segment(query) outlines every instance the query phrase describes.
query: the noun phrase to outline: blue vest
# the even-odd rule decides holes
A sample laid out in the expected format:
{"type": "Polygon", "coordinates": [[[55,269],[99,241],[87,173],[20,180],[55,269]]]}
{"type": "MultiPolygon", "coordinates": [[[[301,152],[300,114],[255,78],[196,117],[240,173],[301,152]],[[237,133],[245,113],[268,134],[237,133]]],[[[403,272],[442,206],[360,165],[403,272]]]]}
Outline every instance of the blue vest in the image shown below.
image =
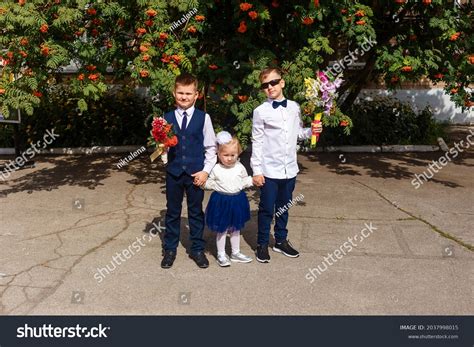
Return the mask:
{"type": "Polygon", "coordinates": [[[205,114],[202,110],[195,109],[190,122],[188,122],[186,129],[182,130],[178,124],[176,119],[174,110],[165,114],[164,117],[168,123],[173,124],[173,128],[172,128],[178,139],[178,143],[176,146],[169,148],[167,170],[171,175],[178,176],[185,172],[190,175],[203,170],[205,157],[204,150],[204,138],[203,131],[205,118],[205,114]]]}

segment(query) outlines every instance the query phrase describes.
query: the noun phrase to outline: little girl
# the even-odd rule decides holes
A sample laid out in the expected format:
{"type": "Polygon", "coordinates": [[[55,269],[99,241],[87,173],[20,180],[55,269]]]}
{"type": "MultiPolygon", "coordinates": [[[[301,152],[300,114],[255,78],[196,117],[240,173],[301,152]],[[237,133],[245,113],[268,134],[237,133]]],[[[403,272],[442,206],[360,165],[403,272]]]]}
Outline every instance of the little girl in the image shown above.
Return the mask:
{"type": "Polygon", "coordinates": [[[217,134],[217,149],[219,162],[212,170],[203,188],[213,190],[206,211],[206,223],[209,229],[216,232],[217,256],[217,262],[222,267],[230,266],[231,261],[245,263],[251,262],[253,259],[245,255],[240,252],[240,231],[244,225],[250,218],[250,209],[247,197],[243,189],[252,186],[252,177],[248,176],[246,168],[237,160],[242,151],[240,144],[237,138],[232,136],[227,132],[223,131],[217,134]],[[232,251],[230,259],[225,253],[226,235],[229,232],[232,251]]]}

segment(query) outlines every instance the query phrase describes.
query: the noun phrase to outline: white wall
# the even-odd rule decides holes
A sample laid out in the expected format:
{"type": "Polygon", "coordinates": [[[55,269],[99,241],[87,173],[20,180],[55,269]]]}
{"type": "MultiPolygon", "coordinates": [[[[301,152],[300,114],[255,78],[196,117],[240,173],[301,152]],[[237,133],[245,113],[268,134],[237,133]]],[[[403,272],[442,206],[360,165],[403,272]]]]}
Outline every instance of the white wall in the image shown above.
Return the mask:
{"type": "Polygon", "coordinates": [[[366,98],[370,98],[370,96],[393,96],[401,101],[410,103],[416,111],[420,111],[428,105],[432,108],[435,119],[442,121],[448,121],[454,124],[474,124],[474,112],[472,106],[469,111],[466,109],[463,113],[460,107],[456,107],[454,103],[450,99],[449,95],[445,94],[444,89],[434,88],[432,89],[406,89],[390,92],[386,90],[376,89],[365,89],[361,91],[360,97],[366,98]]]}

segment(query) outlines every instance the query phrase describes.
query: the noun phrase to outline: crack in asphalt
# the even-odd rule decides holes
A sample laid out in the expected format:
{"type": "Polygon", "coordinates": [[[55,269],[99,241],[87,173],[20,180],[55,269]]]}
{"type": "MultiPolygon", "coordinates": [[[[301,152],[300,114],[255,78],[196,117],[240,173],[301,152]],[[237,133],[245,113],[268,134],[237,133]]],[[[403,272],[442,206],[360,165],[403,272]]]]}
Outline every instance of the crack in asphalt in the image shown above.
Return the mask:
{"type": "MultiPolygon", "coordinates": [[[[131,217],[130,213],[136,210],[128,210],[133,208],[133,194],[137,186],[132,186],[125,198],[128,205],[124,208],[82,218],[74,223],[72,227],[69,228],[23,240],[30,240],[53,235],[57,237],[59,244],[53,251],[56,257],[45,261],[41,264],[36,264],[15,274],[11,274],[7,276],[3,276],[3,278],[11,278],[8,282],[0,286],[0,299],[0,314],[13,314],[14,311],[19,309],[23,306],[28,306],[22,314],[28,314],[34,310],[40,303],[55,293],[64,282],[68,275],[71,274],[74,267],[78,264],[87,256],[112,241],[122,233],[129,228],[131,217]],[[77,258],[68,268],[63,269],[52,267],[48,263],[67,257],[71,257],[72,255],[63,255],[58,251],[64,244],[60,234],[69,231],[103,223],[104,221],[93,223],[83,226],[77,226],[81,221],[98,217],[117,213],[119,211],[126,215],[124,220],[125,224],[123,228],[115,234],[94,247],[88,250],[84,254],[74,255],[77,258]],[[31,270],[42,267],[52,269],[63,272],[62,274],[53,286],[39,287],[35,289],[41,289],[43,290],[32,298],[26,291],[29,288],[35,288],[34,286],[24,285],[16,285],[11,283],[20,275],[25,274],[29,277],[29,283],[34,282],[30,272],[31,270]],[[9,310],[7,310],[3,302],[6,292],[11,288],[22,288],[22,292],[26,300],[23,301],[9,310]]],[[[105,221],[114,219],[110,218],[105,221]]]]}
{"type": "Polygon", "coordinates": [[[354,179],[351,179],[355,182],[373,191],[380,197],[385,201],[395,208],[399,210],[413,218],[429,226],[431,230],[435,231],[442,236],[455,242],[459,245],[471,251],[474,251],[474,246],[473,246],[442,230],[437,227],[424,219],[418,216],[416,216],[412,213],[394,204],[391,200],[386,197],[376,189],[354,179]]]}

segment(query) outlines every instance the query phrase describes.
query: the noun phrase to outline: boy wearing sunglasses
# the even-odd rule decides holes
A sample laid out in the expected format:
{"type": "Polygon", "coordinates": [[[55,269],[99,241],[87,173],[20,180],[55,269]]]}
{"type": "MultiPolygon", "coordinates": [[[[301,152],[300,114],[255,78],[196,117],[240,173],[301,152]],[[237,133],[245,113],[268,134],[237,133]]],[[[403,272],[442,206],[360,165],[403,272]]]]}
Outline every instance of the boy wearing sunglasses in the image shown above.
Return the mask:
{"type": "Polygon", "coordinates": [[[322,124],[312,124],[312,128],[303,128],[300,107],[296,102],[286,99],[283,94],[285,83],[280,70],[276,68],[267,68],[260,73],[261,88],[268,98],[264,103],[256,108],[253,113],[251,166],[253,171],[253,185],[260,187],[260,198],[258,216],[258,230],[256,259],[262,263],[270,263],[270,256],[268,252],[270,228],[275,211],[280,211],[275,216],[275,225],[274,229],[275,243],[273,250],[295,259],[300,253],[291,245],[287,238],[288,210],[288,205],[292,200],[292,196],[298,171],[296,146],[297,140],[310,138],[313,130],[318,133],[322,132],[322,124]]]}

